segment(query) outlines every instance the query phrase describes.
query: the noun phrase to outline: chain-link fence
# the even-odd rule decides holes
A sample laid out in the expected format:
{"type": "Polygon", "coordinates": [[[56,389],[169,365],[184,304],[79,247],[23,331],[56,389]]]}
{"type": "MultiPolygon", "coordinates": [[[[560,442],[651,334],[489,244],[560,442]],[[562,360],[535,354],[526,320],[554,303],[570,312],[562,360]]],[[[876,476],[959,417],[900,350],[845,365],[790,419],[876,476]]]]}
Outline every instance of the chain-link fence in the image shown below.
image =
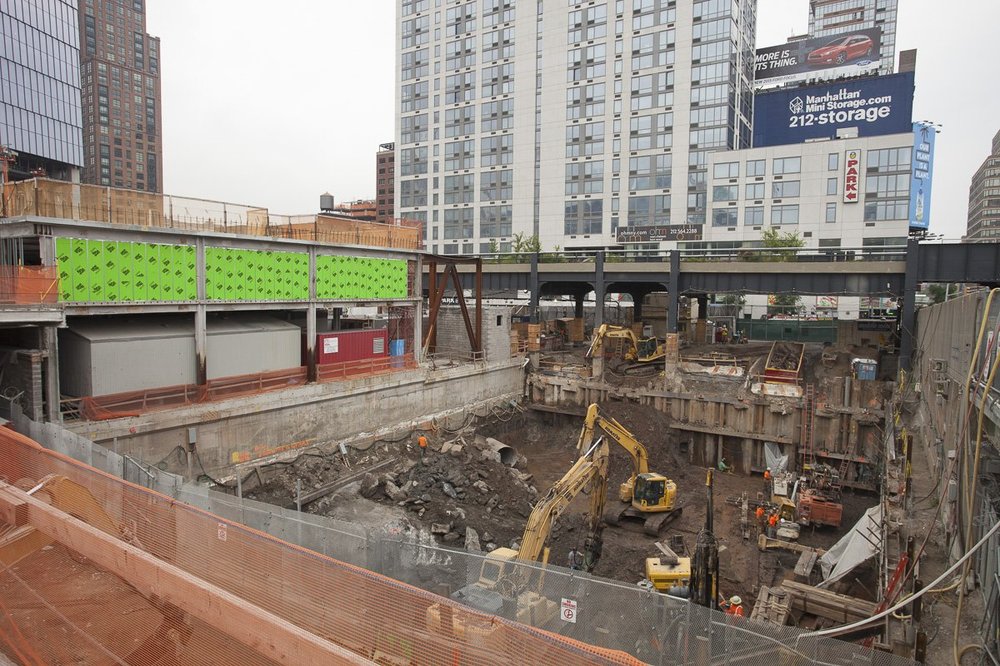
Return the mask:
{"type": "MultiPolygon", "coordinates": [[[[739,664],[768,666],[802,664],[901,666],[913,661],[830,638],[803,638],[803,630],[736,618],[641,587],[591,576],[584,572],[538,563],[507,564],[500,578],[518,582],[513,586],[498,585],[494,591],[477,586],[485,563],[496,562],[480,551],[470,552],[438,546],[432,534],[409,525],[403,520],[374,529],[357,524],[240,498],[183,481],[180,477],[118,455],[54,425],[34,423],[18,415],[15,421],[19,428],[45,445],[116,476],[123,477],[221,517],[319,553],[437,594],[465,600],[480,610],[602,648],[625,652],[649,664],[739,664]]],[[[468,621],[445,606],[430,607],[423,618],[412,619],[438,630],[451,619],[451,631],[467,640],[480,634],[484,646],[490,646],[491,627],[463,624],[468,621]]]]}

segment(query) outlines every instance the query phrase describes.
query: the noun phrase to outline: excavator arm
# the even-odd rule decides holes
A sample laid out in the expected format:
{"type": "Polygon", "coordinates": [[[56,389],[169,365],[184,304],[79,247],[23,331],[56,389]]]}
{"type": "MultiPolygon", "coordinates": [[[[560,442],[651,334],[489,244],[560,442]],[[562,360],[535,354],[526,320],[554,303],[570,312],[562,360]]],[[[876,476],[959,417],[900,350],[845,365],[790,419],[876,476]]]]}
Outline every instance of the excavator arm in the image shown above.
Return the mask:
{"type": "Polygon", "coordinates": [[[605,324],[603,324],[595,330],[591,344],[586,354],[586,358],[591,358],[601,352],[605,338],[614,339],[624,339],[629,341],[630,347],[626,355],[628,360],[634,360],[638,358],[638,340],[634,333],[631,329],[605,324]]]}
{"type": "Polygon", "coordinates": [[[595,427],[599,427],[612,439],[629,453],[633,461],[633,472],[629,480],[622,484],[620,492],[622,501],[631,502],[636,476],[649,472],[647,451],[643,444],[638,441],[635,436],[615,419],[601,415],[597,404],[593,403],[588,409],[578,443],[578,450],[582,452],[588,448],[593,438],[595,427]]]}
{"type": "Polygon", "coordinates": [[[588,516],[589,541],[595,542],[598,552],[594,557],[595,564],[599,553],[600,534],[603,524],[603,516],[606,493],[608,458],[608,444],[601,438],[590,447],[574,464],[570,469],[536,504],[527,521],[516,559],[524,561],[536,561],[540,559],[554,521],[584,488],[590,487],[590,510],[588,516]]]}

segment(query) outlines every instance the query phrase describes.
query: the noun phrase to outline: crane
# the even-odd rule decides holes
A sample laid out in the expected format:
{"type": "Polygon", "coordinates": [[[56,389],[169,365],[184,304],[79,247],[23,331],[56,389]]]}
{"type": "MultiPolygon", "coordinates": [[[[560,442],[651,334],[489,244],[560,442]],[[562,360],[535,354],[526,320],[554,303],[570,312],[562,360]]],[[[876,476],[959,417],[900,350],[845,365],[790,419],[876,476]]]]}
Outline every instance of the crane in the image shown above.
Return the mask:
{"type": "MultiPolygon", "coordinates": [[[[516,603],[516,619],[537,627],[555,617],[559,606],[535,590],[529,589],[535,568],[522,565],[540,562],[547,565],[550,550],[545,546],[554,522],[581,491],[589,487],[588,534],[584,545],[585,569],[592,572],[600,557],[602,545],[603,514],[607,488],[608,446],[602,436],[590,446],[536,504],[528,518],[517,549],[501,547],[489,552],[483,560],[479,579],[453,593],[452,598],[487,613],[499,614],[506,605],[516,603]]],[[[427,626],[436,629],[441,627],[440,607],[436,603],[427,610],[427,626]]],[[[460,618],[456,616],[453,620],[455,632],[465,632],[467,627],[459,626],[460,618]]],[[[544,578],[544,568],[537,577],[536,589],[541,589],[544,578]]]]}
{"type": "Polygon", "coordinates": [[[591,344],[586,354],[586,358],[592,358],[596,355],[600,354],[606,339],[618,339],[625,340],[628,346],[625,353],[625,361],[641,366],[665,359],[665,344],[660,343],[656,338],[639,338],[630,328],[606,324],[602,324],[594,332],[591,344]]]}
{"type": "Polygon", "coordinates": [[[605,521],[615,525],[624,522],[641,523],[646,534],[657,536],[669,522],[680,515],[682,508],[677,506],[677,486],[673,481],[662,475],[649,470],[647,449],[635,436],[615,419],[600,414],[598,406],[595,402],[588,409],[578,443],[578,451],[588,447],[593,437],[595,427],[600,427],[602,431],[630,454],[633,462],[633,473],[619,488],[619,500],[629,505],[625,510],[607,512],[605,521]]]}

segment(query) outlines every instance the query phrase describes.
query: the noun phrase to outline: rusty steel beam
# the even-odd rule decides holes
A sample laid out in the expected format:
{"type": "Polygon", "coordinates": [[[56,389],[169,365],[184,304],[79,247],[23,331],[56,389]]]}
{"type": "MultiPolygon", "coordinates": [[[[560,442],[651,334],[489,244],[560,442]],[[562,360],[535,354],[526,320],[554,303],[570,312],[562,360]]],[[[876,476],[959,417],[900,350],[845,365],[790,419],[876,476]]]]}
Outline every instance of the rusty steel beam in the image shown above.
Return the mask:
{"type": "Polygon", "coordinates": [[[480,341],[476,334],[472,324],[461,283],[461,278],[455,265],[453,264],[447,268],[451,275],[456,292],[457,298],[463,317],[472,352],[482,352],[480,341]]]}

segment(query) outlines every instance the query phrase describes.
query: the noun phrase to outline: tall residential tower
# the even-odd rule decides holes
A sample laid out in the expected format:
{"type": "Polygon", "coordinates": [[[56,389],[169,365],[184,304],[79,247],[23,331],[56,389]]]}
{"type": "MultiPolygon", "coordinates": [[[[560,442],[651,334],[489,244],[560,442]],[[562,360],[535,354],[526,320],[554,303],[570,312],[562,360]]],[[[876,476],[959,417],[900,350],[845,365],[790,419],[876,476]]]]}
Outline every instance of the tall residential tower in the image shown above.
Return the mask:
{"type": "Polygon", "coordinates": [[[79,17],[85,160],[83,178],[86,183],[162,193],[162,134],[160,88],[160,41],[146,33],[145,0],[79,0],[79,17]]]}
{"type": "Polygon", "coordinates": [[[890,74],[894,72],[897,13],[897,0],[809,0],[809,34],[813,37],[835,36],[867,28],[881,28],[882,34],[881,66],[879,71],[883,74],[890,74]]]}
{"type": "Polygon", "coordinates": [[[991,155],[984,161],[973,177],[970,185],[967,230],[967,241],[987,241],[994,242],[1000,239],[1000,131],[993,138],[991,155]]]}
{"type": "Polygon", "coordinates": [[[0,146],[18,154],[9,169],[11,179],[24,179],[36,174],[67,180],[79,180],[79,167],[83,166],[82,123],[80,100],[79,40],[76,0],[4,0],[0,5],[0,146]]]}
{"type": "Polygon", "coordinates": [[[703,227],[706,217],[706,173],[709,152],[749,147],[751,139],[756,0],[610,0],[603,2],[520,0],[398,0],[397,40],[396,216],[426,221],[428,249],[451,255],[509,249],[515,234],[538,235],[543,249],[601,248],[614,244],[618,228],[663,225],[703,227]]]}

